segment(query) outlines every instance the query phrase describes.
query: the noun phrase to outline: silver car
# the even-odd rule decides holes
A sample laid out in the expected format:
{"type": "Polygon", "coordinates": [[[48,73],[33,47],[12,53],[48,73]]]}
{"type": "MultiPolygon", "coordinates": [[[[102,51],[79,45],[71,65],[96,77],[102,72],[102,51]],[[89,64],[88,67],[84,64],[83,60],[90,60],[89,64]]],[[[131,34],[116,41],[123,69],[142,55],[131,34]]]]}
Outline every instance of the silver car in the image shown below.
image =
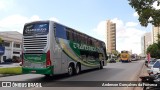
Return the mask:
{"type": "Polygon", "coordinates": [[[157,59],[155,63],[154,61],[153,64],[148,65],[148,67],[147,71],[149,75],[151,75],[155,74],[160,73],[160,59],[157,59]]]}

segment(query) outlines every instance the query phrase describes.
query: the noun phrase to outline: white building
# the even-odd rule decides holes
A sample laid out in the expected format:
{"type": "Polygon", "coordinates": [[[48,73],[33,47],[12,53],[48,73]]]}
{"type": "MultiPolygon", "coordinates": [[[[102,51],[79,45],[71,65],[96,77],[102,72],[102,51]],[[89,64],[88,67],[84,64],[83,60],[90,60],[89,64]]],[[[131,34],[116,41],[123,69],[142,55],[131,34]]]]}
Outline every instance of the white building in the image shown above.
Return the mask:
{"type": "Polygon", "coordinates": [[[141,56],[145,56],[145,36],[142,36],[141,39],[141,56]]]}
{"type": "Polygon", "coordinates": [[[4,32],[0,32],[0,36],[2,39],[3,40],[4,40],[5,51],[4,55],[1,55],[0,58],[0,62],[5,62],[3,61],[7,59],[11,59],[14,57],[12,56],[16,56],[20,57],[21,56],[22,48],[22,34],[16,31],[6,31],[4,32]]]}
{"type": "Polygon", "coordinates": [[[160,34],[160,26],[157,27],[153,26],[152,27],[152,39],[153,43],[157,43],[158,39],[158,34],[160,34]]]}
{"type": "Polygon", "coordinates": [[[148,32],[144,34],[145,35],[141,37],[141,47],[142,55],[145,55],[147,50],[148,46],[152,44],[151,33],[152,32],[148,32]]]}

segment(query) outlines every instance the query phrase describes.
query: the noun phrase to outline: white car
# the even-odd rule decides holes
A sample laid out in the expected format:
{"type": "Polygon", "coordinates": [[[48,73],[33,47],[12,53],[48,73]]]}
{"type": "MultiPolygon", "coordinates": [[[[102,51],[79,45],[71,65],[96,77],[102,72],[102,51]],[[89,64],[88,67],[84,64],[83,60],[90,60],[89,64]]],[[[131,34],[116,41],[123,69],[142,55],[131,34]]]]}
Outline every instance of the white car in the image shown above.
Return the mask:
{"type": "Polygon", "coordinates": [[[154,64],[149,66],[147,70],[147,71],[149,74],[150,75],[160,73],[160,59],[157,59],[157,60],[154,64]]]}

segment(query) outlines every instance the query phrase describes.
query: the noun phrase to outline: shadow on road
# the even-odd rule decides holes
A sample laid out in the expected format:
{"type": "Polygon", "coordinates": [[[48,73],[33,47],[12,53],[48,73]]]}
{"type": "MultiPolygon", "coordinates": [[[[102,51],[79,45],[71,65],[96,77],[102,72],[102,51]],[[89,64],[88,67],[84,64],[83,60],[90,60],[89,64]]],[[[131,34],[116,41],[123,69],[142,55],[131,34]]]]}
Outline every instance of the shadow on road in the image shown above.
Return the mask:
{"type": "MultiPolygon", "coordinates": [[[[57,74],[59,75],[55,75],[50,77],[43,76],[45,77],[40,77],[32,79],[27,79],[27,81],[31,81],[44,82],[44,81],[47,82],[51,82],[60,80],[73,77],[78,76],[76,75],[74,75],[70,77],[70,76],[67,75],[69,74],[57,74]]],[[[88,73],[99,70],[100,69],[95,68],[97,69],[93,69],[81,71],[81,73],[79,75],[85,74],[88,73]]]]}
{"type": "Polygon", "coordinates": [[[57,81],[61,80],[60,81],[65,79],[70,80],[74,79],[73,80],[74,82],[76,78],[77,82],[80,78],[81,79],[80,82],[82,79],[82,82],[84,78],[89,78],[84,80],[84,81],[89,80],[87,81],[91,81],[95,78],[93,77],[99,77],[99,79],[104,78],[108,78],[116,74],[117,74],[123,70],[124,69],[114,68],[105,68],[103,69],[94,69],[86,70],[82,71],[79,75],[75,75],[70,77],[66,74],[55,75],[51,77],[47,77],[43,76],[45,77],[40,77],[29,79],[26,80],[28,81],[43,82],[53,82],[57,81]],[[106,76],[104,75],[105,73],[106,75],[106,76]],[[73,79],[70,79],[71,78],[73,79]]]}

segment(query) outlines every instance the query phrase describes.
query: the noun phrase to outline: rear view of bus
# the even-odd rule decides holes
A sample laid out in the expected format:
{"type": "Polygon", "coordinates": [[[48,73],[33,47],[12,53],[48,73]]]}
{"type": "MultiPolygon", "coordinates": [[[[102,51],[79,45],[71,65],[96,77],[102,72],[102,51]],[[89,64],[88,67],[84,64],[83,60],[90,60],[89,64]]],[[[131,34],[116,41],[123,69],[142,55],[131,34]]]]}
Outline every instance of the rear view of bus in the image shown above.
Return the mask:
{"type": "Polygon", "coordinates": [[[46,74],[52,74],[52,68],[50,58],[49,42],[49,21],[38,22],[26,23],[24,27],[23,34],[23,47],[22,56],[23,60],[22,61],[22,69],[23,73],[29,73],[46,74]]]}
{"type": "Polygon", "coordinates": [[[105,43],[102,41],[96,39],[85,34],[68,27],[53,21],[35,21],[37,22],[33,22],[25,24],[23,34],[23,63],[22,62],[23,67],[22,69],[23,73],[28,73],[43,74],[47,76],[51,76],[57,74],[69,73],[67,74],[70,75],[79,74],[81,70],[85,70],[89,69],[98,68],[102,69],[106,64],[107,55],[106,52],[105,43]]]}
{"type": "Polygon", "coordinates": [[[130,62],[130,56],[128,52],[129,51],[121,51],[120,58],[121,58],[121,62],[130,62]]]}

